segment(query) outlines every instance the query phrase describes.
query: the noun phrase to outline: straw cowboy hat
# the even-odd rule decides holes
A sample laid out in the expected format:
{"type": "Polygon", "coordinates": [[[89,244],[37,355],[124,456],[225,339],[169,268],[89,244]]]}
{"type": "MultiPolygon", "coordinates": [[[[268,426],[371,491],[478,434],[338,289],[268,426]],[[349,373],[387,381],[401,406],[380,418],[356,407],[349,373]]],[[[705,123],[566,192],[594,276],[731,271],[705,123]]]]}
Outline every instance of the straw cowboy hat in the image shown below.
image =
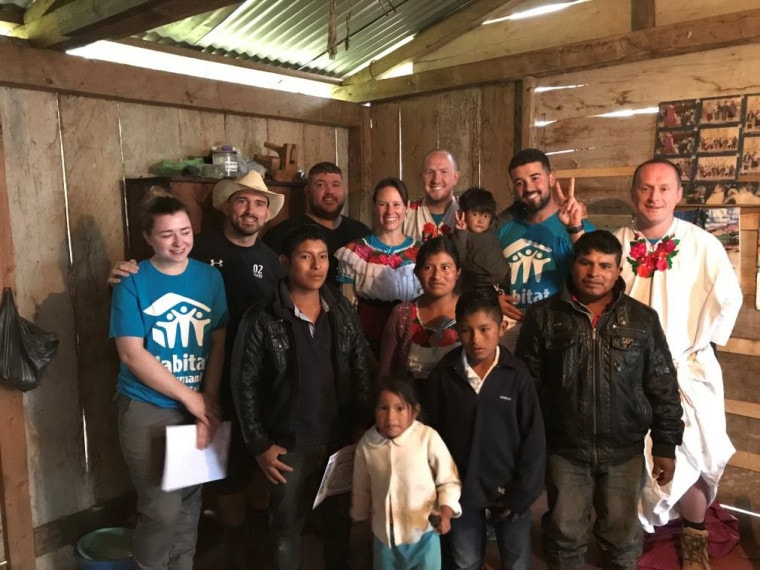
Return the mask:
{"type": "Polygon", "coordinates": [[[248,190],[256,191],[266,195],[268,200],[269,220],[273,219],[280,211],[284,205],[285,195],[270,191],[265,184],[261,175],[257,172],[252,170],[234,180],[225,179],[219,182],[214,186],[212,196],[213,207],[218,210],[222,210],[225,204],[233,194],[239,191],[248,190]]]}

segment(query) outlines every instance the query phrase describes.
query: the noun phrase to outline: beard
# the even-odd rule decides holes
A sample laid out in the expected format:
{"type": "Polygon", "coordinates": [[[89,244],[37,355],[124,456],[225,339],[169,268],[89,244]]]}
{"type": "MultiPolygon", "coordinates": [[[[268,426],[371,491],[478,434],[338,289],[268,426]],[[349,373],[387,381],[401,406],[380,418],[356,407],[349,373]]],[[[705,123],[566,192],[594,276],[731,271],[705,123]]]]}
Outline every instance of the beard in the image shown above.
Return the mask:
{"type": "Polygon", "coordinates": [[[321,219],[333,221],[340,217],[344,204],[342,203],[337,204],[335,210],[331,211],[326,209],[319,203],[311,203],[310,206],[311,212],[317,217],[321,219]]]}
{"type": "Polygon", "coordinates": [[[243,225],[240,220],[229,219],[229,225],[238,235],[245,236],[251,236],[257,234],[262,228],[264,224],[257,223],[253,225],[243,225]]]}
{"type": "Polygon", "coordinates": [[[540,200],[536,202],[531,201],[527,202],[521,201],[517,203],[520,205],[520,209],[524,212],[535,213],[539,212],[545,208],[549,203],[552,197],[548,195],[546,197],[542,196],[540,200]]]}

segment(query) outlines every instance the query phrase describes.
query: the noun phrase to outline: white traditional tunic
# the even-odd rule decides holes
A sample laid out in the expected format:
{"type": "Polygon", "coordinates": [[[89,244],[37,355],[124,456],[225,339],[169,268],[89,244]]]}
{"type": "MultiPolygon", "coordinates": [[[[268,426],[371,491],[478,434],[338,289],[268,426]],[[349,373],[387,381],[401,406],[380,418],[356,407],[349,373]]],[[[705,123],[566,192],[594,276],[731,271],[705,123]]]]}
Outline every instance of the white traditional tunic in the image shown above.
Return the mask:
{"type": "MultiPolygon", "coordinates": [[[[685,428],[682,445],[676,448],[676,467],[673,482],[661,488],[651,477],[647,478],[640,505],[640,521],[648,532],[678,516],[673,508],[687,490],[702,476],[710,491],[709,503],[715,498],[719,481],[726,465],[735,450],[726,432],[722,372],[710,343],[724,345],[728,341],[743,300],[738,278],[721,243],[711,234],[691,223],[675,219],[666,235],[679,241],[676,247],[677,254],[670,258],[673,267],[662,270],[663,266],[647,277],[645,269],[636,274],[630,261],[632,243],[644,237],[633,228],[621,228],[615,234],[623,246],[623,275],[630,296],[652,307],[658,312],[676,368],[684,416],[685,428]]],[[[644,244],[634,248],[643,264],[642,247],[649,253],[654,252],[659,242],[652,244],[644,238],[644,244]]],[[[647,443],[647,472],[651,473],[651,453],[649,437],[647,443]]]]}
{"type": "Polygon", "coordinates": [[[403,231],[404,235],[410,236],[417,242],[423,242],[440,235],[451,236],[456,226],[456,213],[459,207],[456,195],[444,214],[440,223],[436,224],[424,198],[419,200],[411,201],[407,210],[403,224],[403,231]]]}

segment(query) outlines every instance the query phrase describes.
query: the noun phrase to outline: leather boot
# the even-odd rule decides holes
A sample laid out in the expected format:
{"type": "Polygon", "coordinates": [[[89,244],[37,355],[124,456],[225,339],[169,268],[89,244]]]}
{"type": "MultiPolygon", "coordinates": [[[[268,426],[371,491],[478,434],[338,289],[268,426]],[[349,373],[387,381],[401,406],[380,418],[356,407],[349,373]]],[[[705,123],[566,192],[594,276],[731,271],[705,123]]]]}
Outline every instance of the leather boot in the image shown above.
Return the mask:
{"type": "Polygon", "coordinates": [[[684,527],[682,532],[681,541],[681,548],[682,570],[710,570],[708,551],[707,547],[708,530],[699,530],[689,527],[684,527]]]}

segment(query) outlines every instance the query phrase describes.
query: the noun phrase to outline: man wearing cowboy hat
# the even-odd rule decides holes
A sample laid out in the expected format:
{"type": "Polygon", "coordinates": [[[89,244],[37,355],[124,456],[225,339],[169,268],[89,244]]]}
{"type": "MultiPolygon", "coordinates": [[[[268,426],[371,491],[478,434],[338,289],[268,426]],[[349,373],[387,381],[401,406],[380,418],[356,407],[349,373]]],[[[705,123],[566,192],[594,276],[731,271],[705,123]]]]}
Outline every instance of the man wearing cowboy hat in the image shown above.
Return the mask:
{"type": "MultiPolygon", "coordinates": [[[[257,237],[267,221],[276,216],[284,205],[284,195],[269,191],[259,172],[251,171],[234,180],[224,179],[215,185],[212,194],[213,207],[225,215],[225,223],[222,229],[195,235],[191,257],[216,267],[222,274],[226,292],[230,317],[225,352],[225,362],[219,398],[223,417],[232,421],[233,426],[227,477],[211,484],[217,495],[220,517],[226,529],[227,549],[231,564],[237,568],[246,568],[245,556],[248,547],[246,517],[247,505],[244,492],[256,468],[255,462],[246,451],[239,428],[230,390],[229,365],[232,348],[241,317],[249,306],[272,295],[280,278],[285,275],[285,271],[273,250],[257,237]]],[[[135,260],[117,262],[110,273],[108,283],[116,283],[127,274],[138,272],[135,260]]]]}

